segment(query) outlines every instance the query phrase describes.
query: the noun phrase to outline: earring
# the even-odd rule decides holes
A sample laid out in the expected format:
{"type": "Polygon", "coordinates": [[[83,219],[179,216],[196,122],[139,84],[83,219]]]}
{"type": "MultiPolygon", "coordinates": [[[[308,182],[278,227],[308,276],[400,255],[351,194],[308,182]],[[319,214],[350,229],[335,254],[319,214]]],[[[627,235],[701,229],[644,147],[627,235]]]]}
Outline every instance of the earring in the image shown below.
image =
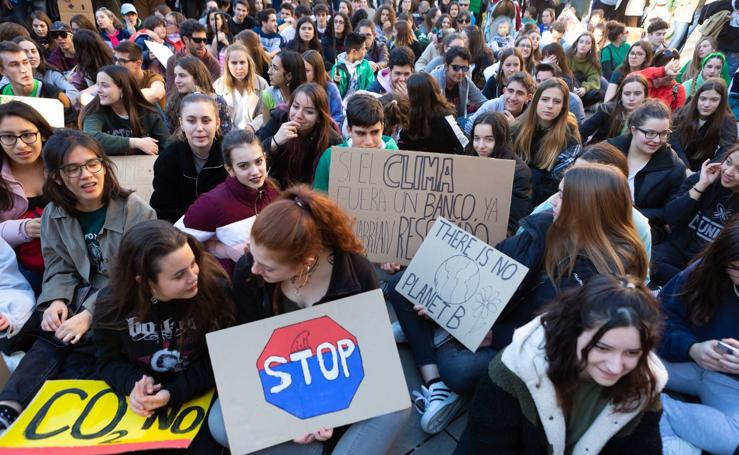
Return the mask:
{"type": "Polygon", "coordinates": [[[150,299],[150,302],[153,304],[151,305],[155,305],[159,302],[157,297],[156,296],[152,296],[150,299]]]}

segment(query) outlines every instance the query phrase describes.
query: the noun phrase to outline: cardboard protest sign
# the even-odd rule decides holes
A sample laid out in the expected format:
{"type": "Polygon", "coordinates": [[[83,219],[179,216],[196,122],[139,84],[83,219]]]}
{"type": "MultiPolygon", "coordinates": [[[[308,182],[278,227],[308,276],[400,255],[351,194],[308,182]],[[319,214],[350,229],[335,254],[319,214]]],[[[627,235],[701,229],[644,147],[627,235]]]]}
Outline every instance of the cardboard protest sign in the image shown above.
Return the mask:
{"type": "Polygon", "coordinates": [[[135,190],[139,196],[148,202],[153,192],[153,167],[157,157],[156,155],[133,155],[129,156],[111,156],[110,158],[116,166],[116,175],[122,187],[125,188],[135,190]]]}
{"type": "Polygon", "coordinates": [[[235,454],[247,453],[278,444],[321,428],[333,428],[407,408],[411,404],[382,293],[379,289],[354,296],[208,334],[207,339],[231,452],[235,454]]]}
{"type": "Polygon", "coordinates": [[[30,97],[7,95],[0,95],[0,105],[12,101],[20,101],[32,107],[54,128],[61,128],[65,127],[64,114],[64,105],[57,99],[30,97]]]}
{"type": "Polygon", "coordinates": [[[48,380],[23,413],[0,439],[0,452],[4,454],[49,454],[60,455],[111,454],[159,448],[187,448],[205,420],[213,395],[213,389],[201,397],[190,401],[178,408],[165,408],[148,418],[135,414],[128,409],[127,398],[119,396],[103,381],[87,380],[48,380]]]}
{"type": "Polygon", "coordinates": [[[412,302],[424,305],[430,317],[469,349],[475,351],[527,274],[529,269],[440,216],[435,223],[395,288],[398,292],[412,302]]]}
{"type": "Polygon", "coordinates": [[[78,14],[85,15],[94,25],[96,22],[92,2],[91,0],[58,0],[57,2],[61,21],[69,24],[72,17],[78,14]]]}
{"type": "Polygon", "coordinates": [[[329,196],[357,220],[355,230],[367,250],[367,257],[374,262],[393,262],[405,265],[409,263],[434,220],[444,216],[487,243],[496,243],[506,237],[515,161],[432,153],[369,149],[332,147],[329,187],[329,196]]]}
{"type": "Polygon", "coordinates": [[[168,47],[162,44],[149,40],[145,41],[145,43],[148,48],[158,61],[165,67],[166,67],[168,59],[174,54],[168,47]]]}

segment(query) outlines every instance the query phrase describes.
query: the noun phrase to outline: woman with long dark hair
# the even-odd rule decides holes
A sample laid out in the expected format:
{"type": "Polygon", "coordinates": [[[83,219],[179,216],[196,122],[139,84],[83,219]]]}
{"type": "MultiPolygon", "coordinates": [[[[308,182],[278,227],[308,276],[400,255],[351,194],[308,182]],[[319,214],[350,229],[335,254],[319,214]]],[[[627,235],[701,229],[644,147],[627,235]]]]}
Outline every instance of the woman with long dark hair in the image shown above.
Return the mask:
{"type": "Polygon", "coordinates": [[[319,38],[315,23],[311,20],[310,16],[303,16],[297,23],[295,27],[296,31],[294,39],[287,43],[285,49],[295,51],[302,54],[309,50],[314,50],[322,54],[324,61],[324,66],[327,66],[335,61],[336,57],[336,53],[333,47],[329,45],[324,45],[319,38]]]}
{"type": "Polygon", "coordinates": [[[42,46],[43,50],[42,52],[45,58],[54,49],[55,43],[50,39],[49,32],[52,25],[52,21],[46,13],[39,10],[37,10],[32,12],[30,16],[31,22],[31,38],[42,46]]]}
{"type": "Polygon", "coordinates": [[[270,86],[262,92],[263,118],[265,123],[269,120],[271,111],[280,105],[287,103],[295,89],[306,81],[306,74],[304,61],[301,55],[295,51],[285,50],[277,53],[272,59],[269,69],[269,78],[270,86]]]}
{"type": "MultiPolygon", "coordinates": [[[[128,397],[128,408],[136,414],[149,418],[162,408],[181,405],[204,394],[216,385],[208,354],[205,335],[209,332],[229,327],[235,323],[237,311],[230,295],[229,279],[215,260],[194,237],[181,232],[165,221],[151,220],[137,224],[123,236],[116,260],[112,266],[114,272],[109,286],[100,292],[93,324],[96,348],[96,372],[119,396],[128,397]],[[128,329],[132,325],[155,328],[151,336],[141,337],[128,329]],[[172,330],[159,329],[165,325],[172,330]]],[[[202,428],[188,449],[187,453],[217,453],[218,447],[206,428],[202,428]]]]}
{"type": "Polygon", "coordinates": [[[684,181],[680,189],[673,199],[665,205],[665,221],[671,227],[666,240],[655,247],[654,252],[652,276],[656,285],[664,285],[677,274],[718,235],[731,216],[739,211],[739,148],[735,144],[725,155],[721,162],[710,163],[708,158],[704,161],[699,172],[694,173],[684,181]]]}
{"type": "Polygon", "coordinates": [[[327,93],[331,115],[338,126],[342,125],[345,117],[344,108],[339,90],[335,83],[329,79],[328,74],[325,68],[323,56],[317,50],[308,50],[303,53],[303,57],[306,71],[306,82],[314,82],[325,89],[327,93]]]}
{"type": "Polygon", "coordinates": [[[563,79],[553,78],[540,84],[529,106],[512,126],[513,146],[514,151],[522,160],[528,164],[532,172],[533,204],[537,205],[556,192],[564,171],[577,157],[581,149],[581,141],[576,119],[567,109],[569,102],[569,91],[563,79]]]}
{"type": "Polygon", "coordinates": [[[623,134],[628,130],[626,124],[629,115],[646,99],[648,91],[648,84],[645,78],[638,74],[631,74],[624,79],[619,86],[613,101],[598,105],[594,114],[580,125],[580,134],[585,144],[599,142],[623,134]]]}
{"type": "Polygon", "coordinates": [[[81,30],[74,34],[72,39],[74,46],[75,58],[77,63],[69,78],[71,82],[80,92],[94,85],[98,73],[102,67],[113,64],[113,54],[112,50],[103,40],[100,35],[94,32],[86,30],[81,30]]]}
{"type": "Polygon", "coordinates": [[[726,84],[723,80],[715,78],[704,82],[685,106],[673,115],[674,133],[671,137],[670,143],[672,147],[691,171],[697,172],[705,160],[721,156],[736,143],[737,135],[736,120],[728,105],[728,93],[726,84]]]}
{"type": "Polygon", "coordinates": [[[408,98],[411,106],[407,128],[401,130],[398,144],[400,149],[455,154],[462,154],[468,141],[463,132],[456,123],[455,116],[455,108],[444,96],[436,80],[427,73],[415,73],[407,81],[408,98]]]}
{"type": "Polygon", "coordinates": [[[488,99],[493,99],[502,95],[504,90],[508,83],[508,78],[517,72],[524,71],[526,62],[520,49],[512,47],[503,50],[499,59],[497,73],[487,79],[486,83],[482,91],[483,95],[488,99]]]}
{"type": "MultiPolygon", "coordinates": [[[[472,80],[479,89],[484,89],[486,80],[484,74],[484,70],[494,63],[495,59],[493,53],[484,41],[482,33],[478,27],[473,24],[465,28],[464,32],[467,38],[468,46],[472,59],[471,63],[475,67],[470,76],[472,80]]],[[[416,54],[416,59],[420,56],[416,54]]]]}
{"type": "Polygon", "coordinates": [[[583,101],[584,106],[589,106],[603,99],[601,92],[601,80],[602,71],[597,53],[595,39],[591,33],[585,32],[578,37],[567,52],[568,65],[572,70],[575,76],[576,86],[573,90],[583,101]]]}
{"type": "Polygon", "coordinates": [[[732,454],[735,450],[739,435],[739,409],[737,377],[739,373],[739,324],[739,218],[735,217],[692,264],[673,279],[659,293],[666,320],[665,335],[659,351],[669,374],[668,390],[698,397],[698,403],[683,402],[663,393],[663,414],[661,426],[664,449],[689,447],[695,454],[702,450],[711,453],[732,454]]]}
{"type": "Polygon", "coordinates": [[[48,176],[44,184],[43,193],[49,200],[49,205],[44,209],[41,225],[41,243],[45,267],[43,285],[36,307],[40,315],[32,330],[38,330],[39,336],[25,355],[0,394],[0,427],[7,428],[40,389],[46,380],[61,377],[69,379],[85,379],[94,377],[94,345],[89,333],[98,292],[108,285],[111,276],[109,268],[117,256],[122,236],[135,224],[155,217],[154,211],[136,194],[121,187],[114,173],[112,163],[98,143],[91,137],[82,132],[74,130],[60,130],[46,141],[43,151],[45,168],[48,176]]]}
{"type": "Polygon", "coordinates": [[[353,31],[352,24],[348,16],[342,13],[336,13],[331,17],[330,26],[333,31],[333,35],[335,44],[335,53],[338,55],[345,52],[345,40],[347,35],[353,31]]]}
{"type": "Polygon", "coordinates": [[[541,62],[553,64],[557,65],[561,71],[561,78],[566,82],[569,89],[571,92],[575,87],[575,76],[569,63],[563,47],[558,43],[551,43],[542,48],[542,58],[541,62]]]}
{"type": "Polygon", "coordinates": [[[206,19],[207,37],[211,54],[223,64],[224,61],[223,57],[225,50],[233,40],[228,23],[229,19],[225,13],[217,9],[207,11],[206,19]]]}
{"type": "Polygon", "coordinates": [[[44,265],[40,242],[41,230],[41,215],[48,202],[48,198],[43,195],[46,174],[41,154],[43,145],[53,135],[53,130],[43,116],[33,108],[17,100],[0,105],[0,144],[2,148],[0,155],[0,229],[0,235],[15,251],[20,269],[37,294],[40,293],[44,265]]]}
{"type": "Polygon", "coordinates": [[[77,126],[97,140],[109,155],[126,155],[136,153],[155,155],[165,146],[169,139],[169,133],[160,111],[145,99],[127,68],[119,65],[108,65],[101,68],[96,81],[98,88],[97,94],[93,100],[82,109],[77,126]]]}
{"type": "Polygon", "coordinates": [[[564,294],[546,308],[544,313],[516,331],[511,344],[491,362],[489,370],[483,376],[472,401],[467,428],[460,444],[469,447],[471,453],[496,453],[507,450],[517,453],[541,453],[550,450],[556,453],[661,453],[660,428],[660,392],[667,381],[667,371],[652,350],[656,348],[661,332],[661,316],[654,298],[638,278],[605,274],[592,277],[581,287],[564,294]]]}
{"type": "MultiPolygon", "coordinates": [[[[238,305],[247,309],[244,322],[260,320],[347,297],[378,288],[378,282],[371,264],[363,255],[364,247],[352,229],[350,217],[329,198],[302,185],[298,185],[285,191],[280,198],[266,207],[256,219],[251,231],[249,251],[239,260],[233,275],[234,295],[238,305]]],[[[322,429],[269,449],[268,453],[317,454],[326,450],[336,454],[343,453],[370,455],[387,453],[396,436],[401,430],[410,410],[408,409],[358,422],[340,429],[322,429]]],[[[208,423],[214,437],[224,446],[228,445],[219,402],[215,403],[208,423]]]]}
{"type": "Polygon", "coordinates": [[[312,183],[316,167],[323,151],[329,147],[343,142],[337,126],[334,122],[329,111],[328,98],[324,88],[313,82],[309,82],[301,85],[293,91],[288,101],[286,110],[280,109],[273,110],[267,124],[257,133],[272,163],[271,175],[285,188],[295,183],[312,183]]]}

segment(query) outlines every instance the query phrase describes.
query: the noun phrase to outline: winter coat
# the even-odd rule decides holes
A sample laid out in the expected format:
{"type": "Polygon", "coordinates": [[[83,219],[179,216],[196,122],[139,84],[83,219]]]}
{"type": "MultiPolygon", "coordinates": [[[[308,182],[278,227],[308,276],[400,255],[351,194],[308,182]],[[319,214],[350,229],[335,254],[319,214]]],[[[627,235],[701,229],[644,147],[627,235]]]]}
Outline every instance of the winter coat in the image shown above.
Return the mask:
{"type": "MultiPolygon", "coordinates": [[[[483,376],[471,404],[468,423],[468,429],[473,453],[538,455],[543,454],[564,455],[566,451],[566,418],[559,404],[555,387],[547,373],[549,366],[547,361],[545,332],[540,318],[536,318],[516,331],[511,344],[490,363],[488,375],[483,376]]],[[[616,410],[612,403],[608,403],[573,447],[571,455],[662,454],[662,447],[659,426],[661,403],[658,397],[654,403],[641,400],[636,410],[629,412],[616,410]]],[[[657,393],[663,389],[667,381],[667,371],[655,354],[650,351],[647,362],[656,379],[657,393]]]]}
{"type": "MultiPolygon", "coordinates": [[[[346,96],[349,89],[349,85],[352,78],[346,65],[345,60],[346,54],[344,53],[338,56],[336,64],[331,69],[329,74],[337,86],[342,98],[346,96]],[[333,79],[338,72],[339,78],[338,82],[333,79]]],[[[371,85],[375,78],[374,73],[367,59],[361,61],[356,68],[354,76],[357,80],[357,90],[367,90],[371,85]]]]}
{"type": "Polygon", "coordinates": [[[673,80],[667,81],[664,67],[650,67],[634,73],[640,74],[646,78],[648,83],[648,98],[655,98],[663,101],[674,113],[685,104],[686,96],[685,88],[680,84],[673,80]]]}
{"type": "Polygon", "coordinates": [[[10,208],[0,212],[0,237],[14,248],[23,243],[29,242],[33,239],[27,235],[25,227],[27,222],[31,219],[19,219],[28,209],[28,200],[26,196],[21,183],[16,179],[6,157],[3,161],[0,176],[4,181],[8,190],[11,194],[12,203],[10,208]]]}
{"type": "MultiPolygon", "coordinates": [[[[487,99],[472,81],[468,75],[467,77],[457,84],[459,94],[458,103],[456,107],[456,117],[461,118],[467,116],[469,108],[473,106],[476,108],[482,105],[487,99]]],[[[446,67],[442,66],[431,73],[431,76],[436,79],[443,94],[445,90],[447,74],[446,67]]]]}
{"type": "Polygon", "coordinates": [[[174,223],[182,216],[198,196],[211,190],[226,179],[227,173],[224,168],[220,142],[217,138],[212,145],[206,164],[201,171],[197,174],[192,151],[187,141],[177,141],[170,143],[157,159],[154,164],[153,192],[151,196],[151,206],[156,210],[157,218],[167,220],[174,223]]]}
{"type": "MultiPolygon", "coordinates": [[[[214,81],[213,86],[215,93],[223,98],[229,108],[230,115],[230,119],[234,127],[242,129],[251,124],[262,114],[262,104],[261,93],[269,87],[268,82],[258,74],[255,79],[256,85],[252,93],[245,93],[242,95],[235,91],[226,87],[222,77],[214,81]]],[[[260,121],[257,126],[262,126],[260,121]]]]}
{"type": "MultiPolygon", "coordinates": [[[[665,145],[656,151],[647,164],[636,175],[634,181],[634,206],[649,219],[653,229],[661,229],[665,224],[664,208],[667,203],[679,190],[682,183],[685,179],[685,166],[669,145],[665,145]]],[[[607,140],[627,156],[632,138],[632,134],[627,134],[607,140]]]]}
{"type": "MultiPolygon", "coordinates": [[[[107,286],[109,279],[108,274],[118,252],[120,243],[125,232],[139,222],[155,218],[155,213],[149,205],[135,193],[123,199],[115,198],[108,202],[104,224],[98,238],[102,258],[108,273],[94,273],[78,218],[70,214],[52,202],[48,204],[44,211],[41,222],[41,243],[45,266],[41,293],[37,300],[37,309],[44,309],[53,301],[58,299],[65,300],[68,304],[72,302],[77,288],[82,285],[89,284],[97,291],[107,286]]],[[[82,302],[82,307],[93,314],[97,293],[95,291],[82,302]]]]}
{"type": "MultiPolygon", "coordinates": [[[[463,154],[469,140],[461,129],[452,115],[448,115],[443,117],[438,116],[428,119],[429,125],[429,135],[417,138],[412,138],[406,129],[401,130],[398,142],[398,146],[403,150],[408,150],[449,154],[463,154]]],[[[410,122],[414,122],[414,119],[409,119],[410,122]]]]}
{"type": "Polygon", "coordinates": [[[12,248],[4,239],[0,238],[0,274],[1,278],[0,283],[0,314],[6,318],[9,324],[7,328],[0,332],[0,338],[10,338],[17,334],[33,313],[36,302],[35,296],[31,287],[19,270],[15,253],[12,248]]]}

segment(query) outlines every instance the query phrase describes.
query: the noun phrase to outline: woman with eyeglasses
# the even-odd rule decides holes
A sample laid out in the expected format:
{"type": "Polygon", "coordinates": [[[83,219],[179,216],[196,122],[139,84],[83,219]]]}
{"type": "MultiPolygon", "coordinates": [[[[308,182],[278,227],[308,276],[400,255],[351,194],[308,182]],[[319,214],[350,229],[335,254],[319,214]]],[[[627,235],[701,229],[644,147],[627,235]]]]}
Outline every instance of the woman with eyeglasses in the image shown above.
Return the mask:
{"type": "Polygon", "coordinates": [[[515,42],[515,47],[520,49],[521,53],[524,58],[524,63],[523,70],[532,75],[535,73],[535,68],[538,63],[533,53],[533,46],[532,41],[528,35],[521,34],[517,38],[515,42]]]}
{"type": "Polygon", "coordinates": [[[651,43],[647,40],[641,40],[632,44],[628,51],[627,57],[624,60],[613,72],[609,80],[604,99],[605,103],[612,101],[616,95],[619,86],[626,76],[633,72],[647,68],[651,62],[653,54],[651,43]]]}
{"type": "Polygon", "coordinates": [[[101,68],[96,77],[97,94],[90,103],[85,106],[80,113],[78,127],[96,139],[109,155],[119,155],[142,154],[155,155],[166,146],[169,139],[169,133],[161,113],[157,108],[146,100],[127,68],[120,65],[108,65],[101,68]]]}
{"type": "Polygon", "coordinates": [[[165,39],[165,42],[174,47],[174,52],[177,53],[184,47],[184,43],[181,38],[179,31],[180,24],[186,20],[185,16],[175,10],[165,15],[165,23],[167,35],[165,39]]]}
{"type": "Polygon", "coordinates": [[[686,92],[685,87],[675,81],[675,78],[679,72],[680,68],[679,54],[677,50],[673,49],[664,49],[659,51],[655,54],[649,67],[637,72],[646,78],[649,84],[649,90],[648,97],[654,99],[658,99],[664,102],[673,112],[678,110],[685,104],[686,98],[686,92]]]}
{"type": "Polygon", "coordinates": [[[699,398],[699,402],[685,402],[663,393],[663,412],[661,425],[664,453],[697,453],[731,454],[735,452],[739,434],[739,337],[739,235],[739,219],[735,217],[693,263],[671,280],[659,294],[666,320],[665,336],[658,352],[670,374],[666,389],[699,398]]]}
{"type": "Polygon", "coordinates": [[[42,290],[36,304],[40,321],[36,321],[38,337],[21,361],[0,393],[0,429],[5,429],[14,421],[46,381],[60,377],[67,379],[86,379],[94,377],[94,344],[89,333],[98,292],[109,284],[110,266],[114,263],[122,237],[135,224],[155,217],[154,211],[136,194],[121,187],[113,171],[113,165],[99,144],[91,137],[80,131],[66,129],[58,131],[47,140],[43,149],[44,164],[48,177],[44,182],[43,193],[49,200],[41,220],[41,244],[45,266],[42,290]]]}
{"type": "Polygon", "coordinates": [[[336,13],[331,17],[330,27],[332,27],[335,44],[336,55],[342,54],[345,50],[345,46],[344,42],[347,35],[353,31],[349,17],[341,13],[336,13]]]}
{"type": "Polygon", "coordinates": [[[649,99],[630,114],[627,124],[629,129],[629,133],[607,140],[626,155],[629,168],[628,181],[635,207],[649,219],[655,244],[663,240],[666,232],[665,206],[676,194],[685,178],[686,167],[668,143],[671,132],[671,111],[662,101],[649,99]]]}
{"type": "Polygon", "coordinates": [[[53,135],[53,130],[43,116],[33,108],[17,100],[4,104],[0,104],[0,142],[2,149],[0,156],[0,235],[15,251],[20,270],[38,294],[41,288],[41,280],[44,268],[40,239],[41,231],[41,215],[48,202],[42,191],[46,176],[41,154],[44,142],[53,135]]]}

